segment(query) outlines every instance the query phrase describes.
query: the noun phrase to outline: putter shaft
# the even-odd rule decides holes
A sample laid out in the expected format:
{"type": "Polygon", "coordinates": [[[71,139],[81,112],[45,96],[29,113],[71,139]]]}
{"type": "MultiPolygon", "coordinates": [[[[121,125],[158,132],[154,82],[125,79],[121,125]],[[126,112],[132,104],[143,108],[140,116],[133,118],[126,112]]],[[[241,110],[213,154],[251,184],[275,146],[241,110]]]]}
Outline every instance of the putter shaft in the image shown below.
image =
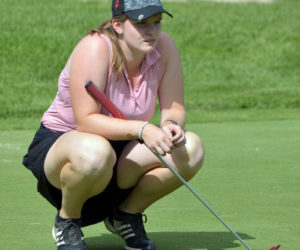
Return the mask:
{"type": "Polygon", "coordinates": [[[252,250],[242,239],[224,220],[211,208],[208,204],[184,179],[174,168],[170,166],[170,165],[161,155],[157,154],[155,154],[160,161],[175,175],[176,175],[179,180],[198,198],[210,211],[213,215],[219,219],[225,227],[233,233],[236,237],[248,250],[252,250]]]}

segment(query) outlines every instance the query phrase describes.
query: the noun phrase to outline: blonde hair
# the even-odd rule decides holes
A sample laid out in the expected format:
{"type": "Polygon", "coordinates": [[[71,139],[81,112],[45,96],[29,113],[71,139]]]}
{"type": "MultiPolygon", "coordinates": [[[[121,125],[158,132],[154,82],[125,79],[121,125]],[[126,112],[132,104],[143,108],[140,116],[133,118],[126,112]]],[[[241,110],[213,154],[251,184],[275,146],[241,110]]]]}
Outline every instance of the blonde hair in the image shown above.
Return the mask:
{"type": "MultiPolygon", "coordinates": [[[[103,34],[107,36],[108,36],[112,43],[113,56],[112,61],[112,69],[117,75],[117,80],[119,80],[125,66],[125,58],[123,53],[118,42],[119,36],[118,38],[118,34],[115,31],[112,26],[112,19],[114,18],[110,18],[106,20],[96,29],[94,29],[90,30],[89,34],[103,34]]],[[[113,19],[117,19],[120,22],[125,22],[127,18],[127,16],[123,14],[122,14],[118,16],[113,19]]]]}

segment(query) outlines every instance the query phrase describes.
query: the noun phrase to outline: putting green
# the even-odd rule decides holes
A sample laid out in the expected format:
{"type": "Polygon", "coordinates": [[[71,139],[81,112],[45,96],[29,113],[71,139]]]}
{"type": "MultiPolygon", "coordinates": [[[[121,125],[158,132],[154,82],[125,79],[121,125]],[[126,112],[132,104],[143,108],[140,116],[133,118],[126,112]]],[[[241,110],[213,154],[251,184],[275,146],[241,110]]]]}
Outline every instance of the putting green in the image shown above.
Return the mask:
{"type": "MultiPolygon", "coordinates": [[[[253,249],[267,249],[272,245],[282,244],[282,249],[296,250],[299,243],[298,237],[300,233],[299,221],[300,209],[299,187],[300,173],[300,156],[299,152],[300,144],[300,120],[291,121],[240,122],[192,124],[187,127],[201,135],[206,151],[206,156],[203,168],[190,184],[200,195],[242,238],[253,249]]],[[[1,249],[56,249],[51,236],[51,231],[56,211],[41,197],[37,193],[35,179],[21,164],[22,157],[35,131],[0,131],[0,162],[1,188],[0,195],[1,249]]],[[[145,226],[149,236],[157,244],[157,249],[166,250],[179,249],[183,250],[200,249],[244,249],[239,242],[186,188],[182,187],[176,192],[162,199],[147,210],[148,221],[145,226]]],[[[108,233],[102,223],[82,229],[90,249],[121,249],[123,244],[119,238],[108,233]]]]}

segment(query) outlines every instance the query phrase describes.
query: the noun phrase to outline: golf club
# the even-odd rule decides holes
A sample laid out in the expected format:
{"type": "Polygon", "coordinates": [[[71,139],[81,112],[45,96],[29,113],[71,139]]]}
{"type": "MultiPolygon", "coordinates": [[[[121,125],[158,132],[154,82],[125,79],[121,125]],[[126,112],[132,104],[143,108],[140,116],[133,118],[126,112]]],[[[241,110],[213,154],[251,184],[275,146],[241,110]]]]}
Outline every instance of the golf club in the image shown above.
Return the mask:
{"type": "MultiPolygon", "coordinates": [[[[175,175],[176,175],[179,180],[202,202],[210,211],[213,215],[217,217],[228,230],[248,249],[251,250],[251,249],[234,230],[213,210],[208,204],[181,176],[161,155],[153,153],[163,164],[165,166],[175,175]]],[[[114,117],[128,120],[128,118],[109,100],[96,86],[93,82],[89,81],[85,86],[86,90],[100,103],[101,103],[106,110],[114,117]]],[[[276,248],[272,248],[273,246],[269,249],[279,249],[279,244],[276,248]]],[[[153,151],[149,149],[152,153],[153,151]]]]}

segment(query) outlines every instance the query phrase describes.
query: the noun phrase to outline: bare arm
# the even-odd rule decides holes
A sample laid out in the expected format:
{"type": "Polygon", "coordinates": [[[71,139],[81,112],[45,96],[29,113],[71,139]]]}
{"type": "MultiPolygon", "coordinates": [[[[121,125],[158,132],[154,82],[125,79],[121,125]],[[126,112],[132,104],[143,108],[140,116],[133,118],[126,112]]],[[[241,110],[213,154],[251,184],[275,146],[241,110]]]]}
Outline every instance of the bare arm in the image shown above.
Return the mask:
{"type": "Polygon", "coordinates": [[[184,97],[183,76],[181,63],[178,51],[174,42],[170,36],[165,33],[162,33],[159,45],[161,51],[163,62],[164,69],[164,73],[161,84],[159,90],[159,98],[161,114],[161,126],[167,120],[175,120],[181,127],[185,127],[185,118],[184,97]]]}
{"type": "Polygon", "coordinates": [[[109,67],[109,50],[104,39],[96,35],[89,35],[82,39],[76,47],[73,53],[70,69],[70,76],[71,78],[70,89],[72,104],[74,115],[79,132],[80,131],[98,134],[112,140],[121,140],[136,139],[138,136],[139,129],[143,123],[142,121],[127,121],[106,116],[98,113],[101,107],[99,103],[90,96],[85,89],[85,84],[89,81],[93,81],[102,91],[105,87],[106,79],[109,67]]]}
{"type": "Polygon", "coordinates": [[[162,33],[160,41],[158,45],[162,55],[163,67],[164,73],[161,84],[159,90],[159,98],[161,114],[161,126],[167,135],[172,138],[172,142],[177,146],[184,144],[185,138],[183,129],[185,125],[186,117],[185,109],[184,104],[184,93],[183,78],[182,67],[178,51],[174,42],[170,36],[166,33],[162,33]],[[178,126],[174,125],[170,120],[177,121],[178,126]]]}

